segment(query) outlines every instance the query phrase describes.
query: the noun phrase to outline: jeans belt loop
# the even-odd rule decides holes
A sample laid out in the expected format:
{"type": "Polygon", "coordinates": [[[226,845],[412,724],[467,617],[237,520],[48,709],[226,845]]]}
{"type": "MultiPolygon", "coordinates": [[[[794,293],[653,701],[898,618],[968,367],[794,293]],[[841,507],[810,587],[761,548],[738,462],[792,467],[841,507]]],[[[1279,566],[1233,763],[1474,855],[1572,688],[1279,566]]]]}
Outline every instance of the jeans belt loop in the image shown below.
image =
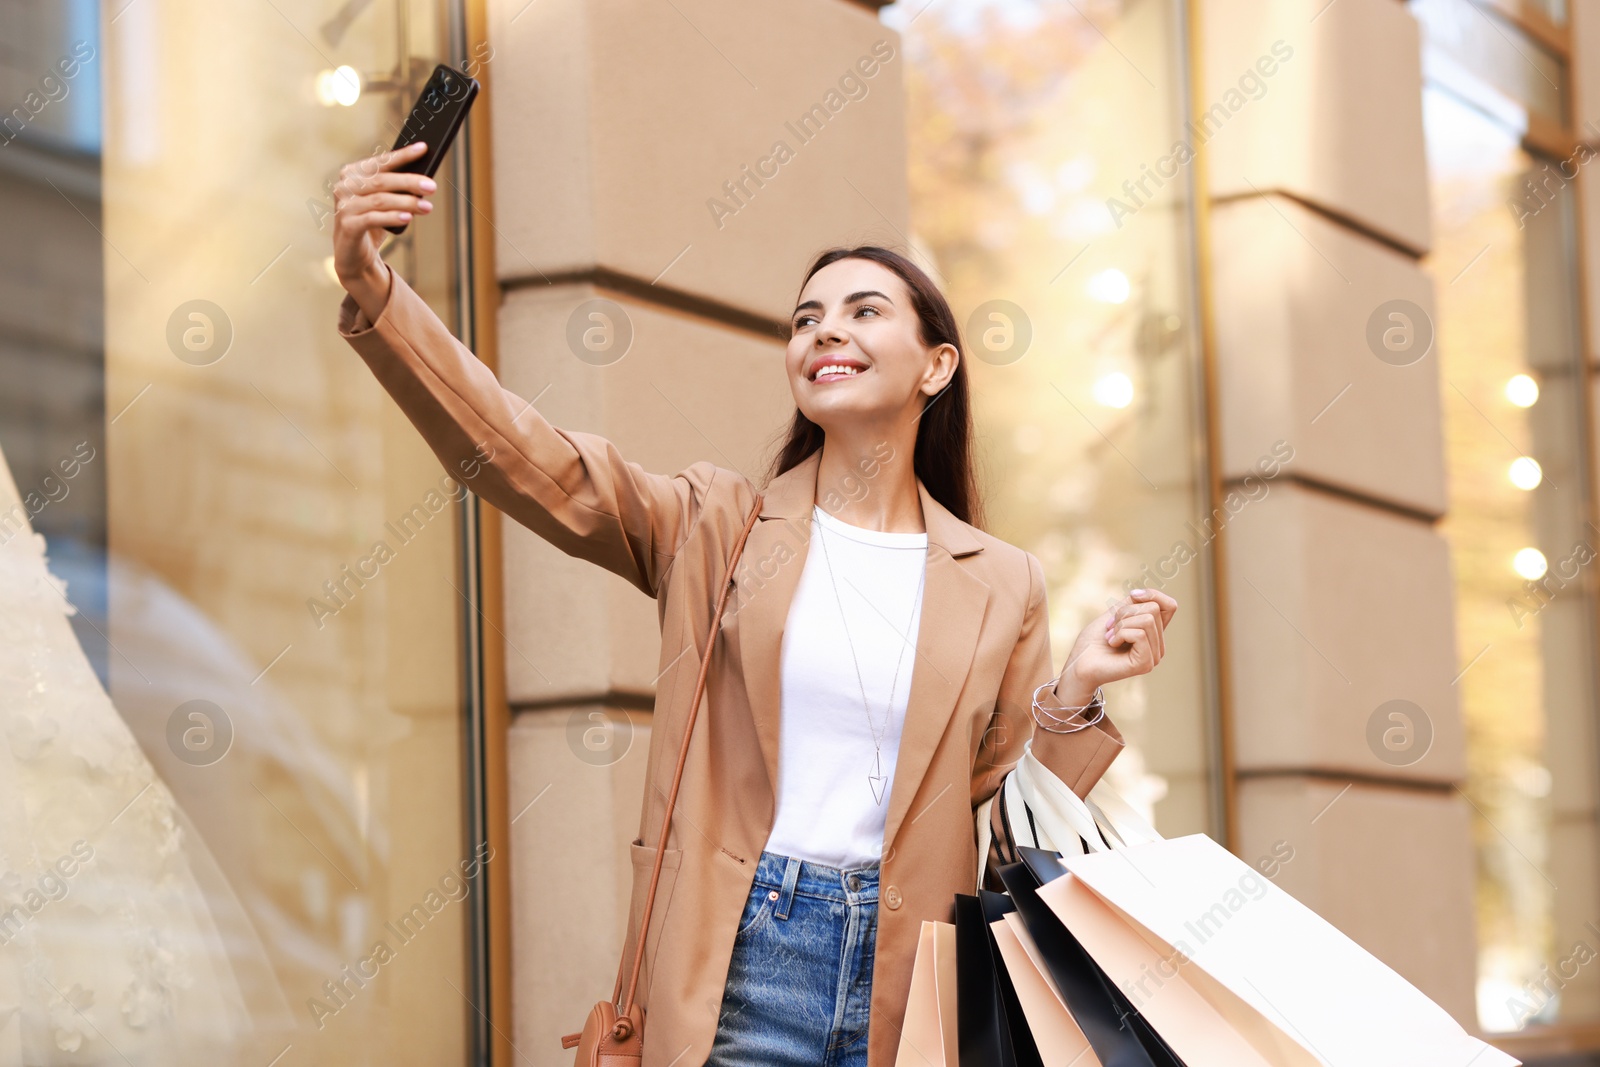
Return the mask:
{"type": "Polygon", "coordinates": [[[797,857],[789,857],[785,872],[783,884],[775,912],[775,918],[787,920],[795,893],[800,873],[802,861],[797,857]]]}

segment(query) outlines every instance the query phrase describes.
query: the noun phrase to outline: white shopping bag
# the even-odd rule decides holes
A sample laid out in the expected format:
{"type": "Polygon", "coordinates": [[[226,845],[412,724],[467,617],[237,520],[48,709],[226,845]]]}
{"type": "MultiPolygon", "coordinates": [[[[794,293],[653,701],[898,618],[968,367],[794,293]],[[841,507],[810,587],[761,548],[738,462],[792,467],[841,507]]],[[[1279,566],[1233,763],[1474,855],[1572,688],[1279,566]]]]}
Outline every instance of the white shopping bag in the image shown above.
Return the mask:
{"type": "Polygon", "coordinates": [[[1160,990],[1139,1010],[1166,1036],[1157,1016],[1193,993],[1249,1042],[1259,1060],[1276,1067],[1513,1067],[1521,1062],[1468,1034],[1452,1017],[1414,986],[1272,882],[1203,834],[1062,858],[1071,875],[1046,884],[1039,893],[1104,969],[1125,970],[1127,965],[1097,951],[1094,942],[1106,942],[1105,921],[1114,913],[1162,959],[1178,961],[1173,979],[1187,988],[1168,1005],[1160,990]],[[1090,910],[1073,883],[1082,883],[1110,912],[1085,925],[1090,910]]]}

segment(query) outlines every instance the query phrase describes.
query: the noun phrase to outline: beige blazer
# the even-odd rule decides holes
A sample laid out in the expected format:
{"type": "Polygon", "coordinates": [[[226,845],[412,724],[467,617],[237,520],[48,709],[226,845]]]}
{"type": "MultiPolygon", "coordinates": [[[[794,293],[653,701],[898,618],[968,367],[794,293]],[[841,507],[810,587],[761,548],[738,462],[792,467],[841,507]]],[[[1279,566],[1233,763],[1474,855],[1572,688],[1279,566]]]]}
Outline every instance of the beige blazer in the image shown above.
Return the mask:
{"type": "MultiPolygon", "coordinates": [[[[648,473],[601,436],[553,427],[459,342],[404,280],[392,273],[391,294],[375,324],[346,297],[339,329],[451,472],[487,501],[563,550],[613,571],[656,599],[663,637],[640,834],[632,843],[633,895],[623,966],[631,965],[648,877],[719,581],[758,490],[739,473],[701,461],[672,476],[648,473]]],[[[952,921],[954,893],[974,893],[977,874],[975,808],[995,792],[1034,732],[1030,706],[1033,690],[1059,673],[1051,657],[1043,571],[1036,557],[965,523],[933,499],[918,481],[929,546],[917,655],[885,826],[869,1037],[869,1067],[891,1067],[896,1054],[922,919],[952,921]]],[[[737,570],[679,795],[647,944],[639,997],[647,1010],[645,1067],[700,1067],[712,1046],[735,935],[774,816],[780,717],[780,643],[792,596],[805,563],[819,462],[815,455],[765,486],[765,504],[737,570]]],[[[1123,746],[1110,719],[1077,734],[1037,733],[1034,753],[1079,793],[1085,795],[1123,746]]],[[[611,992],[587,989],[572,1007],[572,1029],[579,1027],[590,1004],[611,992]]],[[[997,831],[990,864],[1009,860],[997,831]]]]}

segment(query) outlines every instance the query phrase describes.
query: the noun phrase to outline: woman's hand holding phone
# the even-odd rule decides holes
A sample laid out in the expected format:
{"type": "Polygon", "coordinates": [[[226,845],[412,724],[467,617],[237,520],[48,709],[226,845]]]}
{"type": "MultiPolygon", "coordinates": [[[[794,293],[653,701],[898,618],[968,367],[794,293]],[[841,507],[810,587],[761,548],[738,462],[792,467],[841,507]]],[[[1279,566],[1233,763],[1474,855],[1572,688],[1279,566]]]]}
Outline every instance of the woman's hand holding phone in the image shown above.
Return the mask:
{"type": "Polygon", "coordinates": [[[415,216],[433,211],[427,196],[436,190],[436,181],[422,174],[396,172],[397,168],[422,156],[428,147],[420,140],[397,150],[386,151],[343,167],[334,189],[334,270],[341,284],[351,295],[370,321],[375,321],[381,313],[389,291],[388,268],[378,253],[387,227],[404,226],[415,216]]]}

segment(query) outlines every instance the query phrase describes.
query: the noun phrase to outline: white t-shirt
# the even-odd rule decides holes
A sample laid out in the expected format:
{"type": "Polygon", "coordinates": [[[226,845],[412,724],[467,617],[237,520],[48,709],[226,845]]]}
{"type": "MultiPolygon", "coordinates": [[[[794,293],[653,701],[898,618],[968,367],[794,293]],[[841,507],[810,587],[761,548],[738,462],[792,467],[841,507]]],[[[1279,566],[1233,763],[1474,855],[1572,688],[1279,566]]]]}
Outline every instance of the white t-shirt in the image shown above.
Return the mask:
{"type": "Polygon", "coordinates": [[[881,532],[848,525],[814,507],[810,544],[782,637],[780,739],[776,818],[765,850],[837,867],[865,866],[881,860],[886,816],[913,673],[928,543],[926,534],[881,532]],[[863,687],[872,722],[863,704],[863,687]]]}

